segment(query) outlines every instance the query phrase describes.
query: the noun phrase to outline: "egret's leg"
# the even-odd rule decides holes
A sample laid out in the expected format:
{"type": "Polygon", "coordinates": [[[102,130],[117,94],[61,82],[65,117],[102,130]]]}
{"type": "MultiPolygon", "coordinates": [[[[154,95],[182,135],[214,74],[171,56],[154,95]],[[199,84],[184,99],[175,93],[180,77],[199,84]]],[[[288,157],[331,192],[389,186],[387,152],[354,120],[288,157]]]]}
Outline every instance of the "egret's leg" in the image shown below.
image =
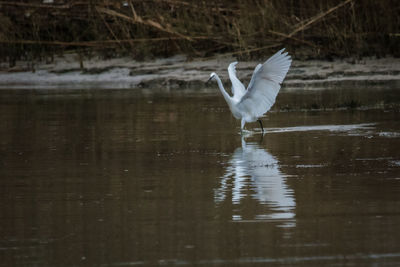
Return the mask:
{"type": "Polygon", "coordinates": [[[258,121],[261,127],[262,131],[262,133],[264,133],[263,124],[262,126],[262,122],[259,118],[257,121],[258,121]]]}
{"type": "Polygon", "coordinates": [[[241,122],[241,132],[243,132],[245,123],[245,121],[242,117],[241,122]]]}
{"type": "Polygon", "coordinates": [[[259,143],[262,144],[263,140],[263,138],[264,134],[262,134],[260,135],[260,139],[259,143]]]}

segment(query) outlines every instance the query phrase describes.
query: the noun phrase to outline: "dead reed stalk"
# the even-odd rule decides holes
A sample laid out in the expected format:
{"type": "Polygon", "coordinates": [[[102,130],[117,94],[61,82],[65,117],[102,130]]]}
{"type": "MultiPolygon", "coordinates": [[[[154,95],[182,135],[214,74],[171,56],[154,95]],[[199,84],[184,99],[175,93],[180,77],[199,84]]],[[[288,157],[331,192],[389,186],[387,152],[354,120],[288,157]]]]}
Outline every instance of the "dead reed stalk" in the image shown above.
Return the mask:
{"type": "Polygon", "coordinates": [[[286,46],[298,56],[324,57],[329,56],[354,56],[394,54],[398,56],[400,24],[399,14],[400,8],[396,0],[300,0],[296,1],[282,0],[206,1],[184,0],[128,0],[122,1],[100,0],[56,0],[51,4],[45,4],[40,0],[22,0],[17,2],[13,1],[0,1],[0,60],[12,60],[28,58],[40,58],[45,54],[62,53],[67,49],[78,49],[85,47],[105,55],[129,54],[138,59],[157,56],[167,56],[178,53],[185,53],[189,55],[205,57],[218,53],[229,53],[244,57],[258,57],[264,55],[267,50],[282,46],[286,46]]]}

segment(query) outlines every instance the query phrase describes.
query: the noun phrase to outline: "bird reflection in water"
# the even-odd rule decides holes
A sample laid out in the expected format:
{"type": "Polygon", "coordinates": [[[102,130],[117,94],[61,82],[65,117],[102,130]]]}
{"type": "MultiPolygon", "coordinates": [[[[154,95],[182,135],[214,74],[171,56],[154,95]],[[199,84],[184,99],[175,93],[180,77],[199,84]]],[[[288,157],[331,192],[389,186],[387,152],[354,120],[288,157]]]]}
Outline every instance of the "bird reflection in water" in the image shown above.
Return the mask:
{"type": "MultiPolygon", "coordinates": [[[[262,206],[261,213],[258,208],[256,213],[253,217],[245,220],[257,220],[274,221],[278,222],[278,226],[285,227],[294,227],[296,223],[295,220],[295,207],[296,205],[293,190],[289,188],[286,182],[287,176],[280,171],[278,160],[264,149],[255,143],[246,143],[242,136],[242,146],[236,149],[232,155],[228,163],[225,174],[221,177],[220,186],[215,190],[214,199],[217,204],[228,201],[231,195],[232,204],[239,205],[244,198],[251,197],[259,202],[262,206]]],[[[245,221],[240,214],[232,214],[232,220],[237,221],[245,221]]]]}

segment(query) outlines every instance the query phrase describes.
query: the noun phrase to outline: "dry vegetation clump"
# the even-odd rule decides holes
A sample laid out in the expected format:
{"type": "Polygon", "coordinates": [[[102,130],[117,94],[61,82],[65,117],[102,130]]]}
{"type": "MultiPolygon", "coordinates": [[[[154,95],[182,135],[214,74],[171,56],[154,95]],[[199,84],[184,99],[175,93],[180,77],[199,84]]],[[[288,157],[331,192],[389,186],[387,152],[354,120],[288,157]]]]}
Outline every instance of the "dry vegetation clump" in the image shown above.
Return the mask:
{"type": "Polygon", "coordinates": [[[96,52],[106,57],[118,55],[130,55],[139,60],[151,57],[168,56],[179,53],[184,53],[193,57],[206,57],[221,53],[232,53],[243,58],[257,57],[285,45],[298,57],[308,57],[357,56],[373,55],[382,56],[388,54],[398,56],[400,44],[400,6],[396,0],[296,0],[254,0],[234,1],[218,0],[208,1],[186,0],[122,0],[116,1],[102,0],[20,0],[18,1],[0,1],[0,61],[8,60],[11,66],[15,60],[32,60],[51,59],[56,54],[72,50],[80,54],[90,55],[96,52]]]}

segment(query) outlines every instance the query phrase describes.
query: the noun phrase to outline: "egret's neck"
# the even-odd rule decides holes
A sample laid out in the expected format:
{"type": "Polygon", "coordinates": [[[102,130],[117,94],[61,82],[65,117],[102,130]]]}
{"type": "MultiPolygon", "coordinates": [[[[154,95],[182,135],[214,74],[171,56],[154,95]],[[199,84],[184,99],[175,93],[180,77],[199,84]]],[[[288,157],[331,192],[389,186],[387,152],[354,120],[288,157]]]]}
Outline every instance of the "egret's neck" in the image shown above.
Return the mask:
{"type": "Polygon", "coordinates": [[[216,73],[215,78],[218,84],[220,90],[227,103],[230,104],[231,100],[231,99],[230,95],[226,92],[224,88],[221,80],[217,74],[216,73]]]}

